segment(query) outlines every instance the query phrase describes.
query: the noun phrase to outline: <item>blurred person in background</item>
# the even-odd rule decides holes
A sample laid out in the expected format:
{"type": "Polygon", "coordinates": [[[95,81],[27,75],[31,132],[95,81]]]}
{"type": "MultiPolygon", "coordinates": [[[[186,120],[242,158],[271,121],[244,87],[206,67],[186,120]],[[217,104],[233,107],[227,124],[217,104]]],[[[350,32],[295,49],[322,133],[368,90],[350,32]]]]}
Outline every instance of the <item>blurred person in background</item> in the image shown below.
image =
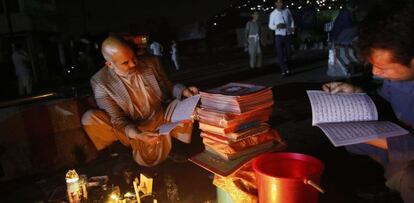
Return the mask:
{"type": "Polygon", "coordinates": [[[30,71],[30,64],[29,66],[30,61],[29,57],[27,53],[23,48],[21,44],[17,43],[14,45],[14,49],[12,55],[12,59],[15,69],[15,71],[18,81],[19,96],[31,95],[32,91],[32,77],[30,71]]]}
{"type": "Polygon", "coordinates": [[[260,38],[261,32],[260,23],[258,22],[259,16],[259,12],[256,11],[251,14],[252,19],[246,23],[245,30],[245,49],[248,51],[249,55],[250,63],[249,61],[250,68],[260,68],[262,64],[262,52],[260,42],[260,38]]]}
{"type": "Polygon", "coordinates": [[[289,35],[293,34],[295,25],[294,20],[290,11],[288,8],[284,8],[284,4],[283,0],[277,0],[275,3],[276,8],[271,12],[269,19],[269,24],[268,26],[270,29],[275,31],[275,40],[277,53],[277,57],[278,61],[281,71],[282,77],[289,76],[291,73],[288,66],[287,62],[290,52],[290,47],[289,35]]]}

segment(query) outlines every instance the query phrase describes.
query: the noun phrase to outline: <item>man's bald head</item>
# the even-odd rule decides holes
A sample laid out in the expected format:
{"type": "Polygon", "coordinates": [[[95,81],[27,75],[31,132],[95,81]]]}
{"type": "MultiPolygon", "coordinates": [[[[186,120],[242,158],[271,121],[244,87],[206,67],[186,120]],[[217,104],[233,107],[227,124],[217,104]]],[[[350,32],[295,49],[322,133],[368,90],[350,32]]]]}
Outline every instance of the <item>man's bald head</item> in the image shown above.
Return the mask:
{"type": "Polygon", "coordinates": [[[119,48],[123,48],[127,47],[130,48],[130,47],[126,40],[125,41],[122,37],[114,35],[111,35],[104,40],[102,44],[101,49],[102,54],[106,61],[111,61],[112,59],[113,53],[114,55],[117,51],[118,53],[119,48]]]}

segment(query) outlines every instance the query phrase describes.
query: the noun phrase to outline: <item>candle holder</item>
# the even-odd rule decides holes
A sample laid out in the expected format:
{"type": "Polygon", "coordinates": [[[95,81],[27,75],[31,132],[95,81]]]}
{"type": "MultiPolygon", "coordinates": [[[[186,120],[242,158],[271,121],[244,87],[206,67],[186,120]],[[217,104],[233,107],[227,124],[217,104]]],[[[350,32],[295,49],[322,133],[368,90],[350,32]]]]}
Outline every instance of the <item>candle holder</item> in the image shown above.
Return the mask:
{"type": "Polygon", "coordinates": [[[85,181],[83,177],[81,181],[79,176],[75,170],[69,170],[66,174],[65,178],[66,180],[67,188],[67,192],[69,203],[79,203],[83,200],[87,199],[86,183],[86,179],[85,181]]]}

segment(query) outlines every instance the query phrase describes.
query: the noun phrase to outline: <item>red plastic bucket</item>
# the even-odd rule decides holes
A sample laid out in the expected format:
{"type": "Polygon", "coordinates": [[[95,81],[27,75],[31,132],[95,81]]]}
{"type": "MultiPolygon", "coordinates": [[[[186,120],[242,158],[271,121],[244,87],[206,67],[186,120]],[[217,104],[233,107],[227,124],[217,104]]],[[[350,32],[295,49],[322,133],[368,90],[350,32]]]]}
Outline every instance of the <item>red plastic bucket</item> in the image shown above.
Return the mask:
{"type": "Polygon", "coordinates": [[[319,160],[311,156],[295,153],[269,153],[258,156],[253,162],[253,168],[255,172],[258,194],[260,203],[318,203],[319,192],[324,192],[319,186],[320,178],[324,168],[324,164],[319,160]]]}

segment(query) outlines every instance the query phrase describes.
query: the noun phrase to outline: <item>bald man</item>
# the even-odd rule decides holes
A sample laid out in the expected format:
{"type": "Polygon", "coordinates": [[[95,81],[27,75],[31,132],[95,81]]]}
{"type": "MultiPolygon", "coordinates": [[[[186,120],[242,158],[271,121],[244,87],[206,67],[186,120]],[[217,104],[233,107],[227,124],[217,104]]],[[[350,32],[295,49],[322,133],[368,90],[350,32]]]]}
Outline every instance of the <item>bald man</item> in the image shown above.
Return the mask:
{"type": "MultiPolygon", "coordinates": [[[[199,93],[196,87],[186,87],[180,84],[173,85],[167,78],[161,69],[159,61],[155,58],[148,57],[138,59],[128,43],[118,36],[109,36],[102,44],[101,52],[106,61],[105,66],[92,77],[90,81],[94,94],[99,109],[90,110],[85,113],[82,118],[82,124],[86,132],[94,144],[98,151],[103,149],[118,140],[124,145],[132,148],[133,158],[139,164],[145,166],[153,166],[161,162],[166,159],[171,149],[171,135],[165,136],[159,136],[156,131],[157,127],[167,122],[168,120],[165,115],[165,107],[172,98],[179,99],[183,97],[188,97],[199,93]]],[[[191,134],[191,125],[183,124],[181,128],[172,132],[171,134],[180,134],[184,133],[191,134]]]]}

